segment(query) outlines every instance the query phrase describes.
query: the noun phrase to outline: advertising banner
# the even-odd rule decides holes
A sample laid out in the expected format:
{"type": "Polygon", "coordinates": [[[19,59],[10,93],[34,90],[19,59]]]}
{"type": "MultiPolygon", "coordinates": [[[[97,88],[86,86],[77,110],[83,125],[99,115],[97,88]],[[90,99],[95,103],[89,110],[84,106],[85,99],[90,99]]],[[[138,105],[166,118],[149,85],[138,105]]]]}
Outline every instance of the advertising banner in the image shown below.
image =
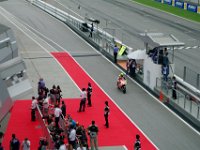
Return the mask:
{"type": "Polygon", "coordinates": [[[164,0],[163,3],[165,4],[172,5],[172,0],[164,0]]]}
{"type": "Polygon", "coordinates": [[[184,2],[178,1],[180,0],[175,0],[175,7],[176,7],[184,9],[184,2]]]}
{"type": "Polygon", "coordinates": [[[197,12],[198,6],[197,5],[187,4],[187,9],[188,11],[197,12]]]}
{"type": "Polygon", "coordinates": [[[156,0],[154,1],[161,2],[162,2],[162,0],[156,0]]]}

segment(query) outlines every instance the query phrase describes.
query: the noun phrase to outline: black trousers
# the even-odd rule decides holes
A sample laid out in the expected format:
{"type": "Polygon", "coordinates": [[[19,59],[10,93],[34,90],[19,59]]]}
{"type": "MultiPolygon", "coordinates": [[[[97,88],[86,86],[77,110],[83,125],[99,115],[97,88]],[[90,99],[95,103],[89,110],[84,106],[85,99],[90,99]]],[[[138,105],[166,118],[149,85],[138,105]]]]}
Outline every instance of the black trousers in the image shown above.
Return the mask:
{"type": "Polygon", "coordinates": [[[55,123],[57,128],[59,128],[59,121],[60,117],[55,117],[55,123]]]}
{"type": "Polygon", "coordinates": [[[31,112],[31,121],[35,121],[36,119],[36,114],[35,113],[36,109],[32,109],[31,112]]]}
{"type": "Polygon", "coordinates": [[[117,54],[119,53],[114,53],[114,63],[117,63],[117,54]]]}
{"type": "Polygon", "coordinates": [[[173,89],[172,91],[172,95],[173,99],[177,99],[177,97],[176,90],[173,89]]]}
{"type": "Polygon", "coordinates": [[[81,99],[80,103],[79,112],[84,111],[85,111],[86,98],[82,98],[84,99],[81,99]]]}
{"type": "Polygon", "coordinates": [[[108,117],[108,115],[104,115],[105,121],[106,122],[105,125],[108,129],[109,126],[108,117]]]}
{"type": "Polygon", "coordinates": [[[88,104],[88,106],[92,106],[91,101],[91,94],[87,94],[88,104]]]}

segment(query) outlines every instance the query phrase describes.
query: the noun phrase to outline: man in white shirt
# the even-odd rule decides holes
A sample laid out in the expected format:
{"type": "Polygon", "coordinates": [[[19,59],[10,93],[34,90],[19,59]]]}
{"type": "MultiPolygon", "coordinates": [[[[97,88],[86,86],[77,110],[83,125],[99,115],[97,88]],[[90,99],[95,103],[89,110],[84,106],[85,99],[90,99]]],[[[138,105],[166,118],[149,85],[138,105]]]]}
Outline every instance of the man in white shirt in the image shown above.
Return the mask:
{"type": "Polygon", "coordinates": [[[62,141],[61,140],[59,150],[67,150],[65,143],[62,141]]]}
{"type": "Polygon", "coordinates": [[[77,149],[76,148],[76,130],[75,130],[73,125],[70,126],[69,137],[68,136],[69,140],[69,150],[77,149]]]}
{"type": "Polygon", "coordinates": [[[84,112],[85,111],[85,107],[86,103],[87,93],[85,88],[82,88],[82,91],[80,96],[81,98],[79,110],[79,112],[83,111],[84,112]]]}
{"type": "Polygon", "coordinates": [[[49,98],[51,97],[48,97],[44,99],[43,103],[43,107],[44,111],[43,115],[46,116],[48,115],[49,105],[49,98]]]}
{"type": "Polygon", "coordinates": [[[22,143],[22,150],[30,150],[30,140],[29,142],[28,138],[25,138],[23,142],[22,143]]]}
{"type": "Polygon", "coordinates": [[[55,104],[55,108],[54,113],[55,119],[56,127],[59,128],[59,124],[58,126],[59,121],[62,111],[57,104],[56,106],[55,104]]]}
{"type": "Polygon", "coordinates": [[[32,98],[31,111],[31,120],[34,121],[36,120],[36,117],[35,112],[37,108],[37,103],[38,103],[34,96],[32,98]]]}

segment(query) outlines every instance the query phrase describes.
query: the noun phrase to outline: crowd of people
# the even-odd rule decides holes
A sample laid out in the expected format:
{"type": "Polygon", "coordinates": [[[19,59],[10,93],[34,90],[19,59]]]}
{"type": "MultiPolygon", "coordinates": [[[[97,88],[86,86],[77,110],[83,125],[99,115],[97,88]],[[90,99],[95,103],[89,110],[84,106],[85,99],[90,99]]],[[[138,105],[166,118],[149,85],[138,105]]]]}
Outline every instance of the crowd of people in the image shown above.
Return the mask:
{"type": "MultiPolygon", "coordinates": [[[[92,150],[95,148],[97,150],[98,148],[97,136],[98,134],[98,128],[93,120],[90,126],[86,128],[82,125],[81,125],[71,117],[71,115],[66,113],[66,105],[64,101],[61,101],[62,97],[62,91],[60,87],[53,85],[50,91],[46,86],[44,80],[41,78],[38,83],[38,98],[32,97],[31,117],[32,121],[35,121],[36,117],[37,106],[41,110],[43,117],[42,117],[45,121],[47,123],[47,127],[54,142],[55,149],[63,150],[67,149],[71,150],[76,149],[80,149],[84,150],[89,149],[87,133],[90,139],[90,145],[92,150]]],[[[84,112],[86,108],[86,101],[88,107],[92,107],[92,102],[91,98],[92,92],[92,86],[89,82],[87,88],[82,88],[81,95],[80,106],[77,112],[84,112]]],[[[108,120],[109,111],[108,102],[106,102],[106,108],[104,109],[105,113],[104,115],[106,123],[105,125],[108,129],[109,125],[108,120]]],[[[39,143],[39,149],[43,149],[48,146],[47,140],[42,139],[39,143]]]]}
{"type": "MultiPolygon", "coordinates": [[[[72,118],[71,115],[66,113],[66,105],[64,101],[62,101],[62,91],[59,85],[57,86],[53,85],[50,90],[45,86],[45,81],[41,78],[38,83],[38,97],[32,96],[31,113],[31,121],[36,121],[37,117],[36,116],[36,111],[41,111],[42,116],[41,116],[49,132],[49,137],[45,137],[41,137],[38,143],[38,150],[45,150],[49,149],[50,143],[53,140],[53,149],[64,150],[74,150],[72,149],[81,150],[89,150],[88,138],[89,136],[91,150],[98,150],[98,142],[97,138],[99,130],[98,126],[96,125],[94,120],[92,120],[90,125],[86,128],[77,121],[72,118]],[[49,139],[50,136],[51,138],[50,142],[49,139]]],[[[85,112],[86,101],[88,102],[87,105],[88,107],[92,107],[91,94],[92,96],[92,87],[91,83],[88,83],[88,87],[82,89],[81,95],[80,106],[78,112],[85,112]]],[[[10,150],[20,150],[18,149],[26,150],[30,150],[31,144],[30,140],[26,137],[21,143],[13,132],[10,142],[10,150]]],[[[104,113],[105,123],[105,127],[109,129],[109,119],[110,109],[108,101],[105,101],[104,113]]],[[[4,149],[1,143],[3,138],[3,132],[0,132],[0,150],[4,150],[4,149]]],[[[135,148],[135,143],[134,146],[135,148]]]]}

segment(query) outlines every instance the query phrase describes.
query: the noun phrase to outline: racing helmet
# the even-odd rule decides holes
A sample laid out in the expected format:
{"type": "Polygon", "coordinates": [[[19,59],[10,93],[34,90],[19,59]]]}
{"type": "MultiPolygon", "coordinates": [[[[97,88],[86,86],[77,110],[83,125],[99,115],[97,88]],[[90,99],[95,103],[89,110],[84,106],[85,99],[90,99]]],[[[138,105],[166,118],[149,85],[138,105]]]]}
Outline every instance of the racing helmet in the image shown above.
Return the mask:
{"type": "Polygon", "coordinates": [[[123,77],[124,75],[124,73],[120,73],[120,77],[123,77]]]}

